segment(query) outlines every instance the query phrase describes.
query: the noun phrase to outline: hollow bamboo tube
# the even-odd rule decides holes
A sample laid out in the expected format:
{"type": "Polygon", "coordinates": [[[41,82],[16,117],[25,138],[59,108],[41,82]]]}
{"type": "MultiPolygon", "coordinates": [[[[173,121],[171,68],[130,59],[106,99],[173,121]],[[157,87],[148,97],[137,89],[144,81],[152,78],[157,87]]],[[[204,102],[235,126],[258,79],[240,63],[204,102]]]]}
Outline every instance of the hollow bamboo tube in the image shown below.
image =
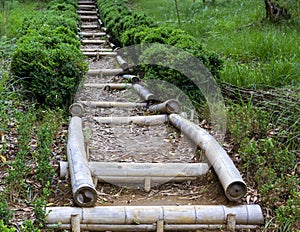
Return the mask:
{"type": "Polygon", "coordinates": [[[153,94],[145,87],[139,84],[133,84],[133,87],[138,94],[143,98],[141,99],[147,100],[145,101],[155,100],[155,98],[156,98],[154,94],[153,94]]]}
{"type": "Polygon", "coordinates": [[[58,207],[46,207],[46,216],[47,224],[55,224],[59,223],[64,224],[69,224],[71,215],[81,215],[81,224],[94,224],[103,225],[107,224],[112,225],[130,225],[138,223],[141,224],[151,224],[155,223],[159,220],[163,220],[167,226],[184,224],[189,225],[206,224],[222,224],[226,223],[228,215],[231,214],[236,215],[236,225],[260,225],[264,223],[263,215],[259,205],[243,205],[228,207],[221,205],[198,205],[190,206],[183,205],[179,206],[105,206],[90,208],[58,207]]]}
{"type": "MultiPolygon", "coordinates": [[[[119,55],[117,55],[116,58],[117,61],[122,68],[123,69],[127,69],[128,67],[128,63],[119,55]]],[[[113,47],[115,49],[114,47],[116,47],[111,45],[111,47],[113,47]]]]}
{"type": "MultiPolygon", "coordinates": [[[[122,177],[126,178],[131,177],[169,177],[198,177],[207,173],[209,169],[209,165],[205,163],[131,163],[109,162],[89,162],[88,164],[90,169],[93,176],[100,178],[104,176],[109,177],[122,177]]],[[[60,162],[60,169],[61,177],[67,174],[68,165],[64,164],[67,162],[60,162]]]]}
{"type": "Polygon", "coordinates": [[[123,78],[128,80],[133,84],[139,83],[140,81],[139,77],[138,77],[134,75],[123,75],[123,78]]]}
{"type": "Polygon", "coordinates": [[[100,88],[106,90],[122,90],[127,89],[132,87],[132,84],[122,83],[116,84],[118,83],[110,83],[100,84],[88,83],[83,85],[85,86],[83,87],[87,87],[100,88]]]}
{"type": "Polygon", "coordinates": [[[93,206],[97,199],[97,194],[93,184],[92,178],[88,163],[86,158],[86,154],[84,144],[84,139],[82,129],[82,119],[76,116],[71,118],[68,131],[67,154],[70,174],[71,180],[73,197],[75,202],[78,206],[86,207],[93,206]]]}
{"type": "Polygon", "coordinates": [[[247,190],[246,185],[241,176],[239,172],[230,158],[225,151],[213,137],[206,131],[195,124],[187,120],[176,114],[169,115],[169,120],[173,125],[184,133],[204,151],[207,158],[213,167],[223,187],[226,196],[229,200],[234,201],[240,200],[245,194],[247,190]]]}
{"type": "Polygon", "coordinates": [[[82,116],[84,112],[84,108],[82,104],[80,103],[73,103],[69,108],[69,113],[73,116],[75,116],[82,117],[82,116]]]}
{"type": "Polygon", "coordinates": [[[170,114],[173,113],[180,113],[181,109],[180,105],[178,101],[174,99],[171,99],[159,104],[149,106],[149,111],[152,112],[157,112],[170,114]]]}
{"type": "Polygon", "coordinates": [[[87,73],[87,75],[107,75],[107,76],[111,75],[115,75],[119,74],[123,72],[123,69],[95,69],[93,70],[89,70],[87,73]]]}
{"type": "Polygon", "coordinates": [[[146,107],[147,105],[147,103],[129,102],[105,102],[87,101],[82,101],[78,102],[84,105],[93,108],[135,108],[133,107],[139,108],[146,107]]]}
{"type": "Polygon", "coordinates": [[[99,123],[110,124],[120,125],[123,124],[131,124],[131,123],[139,125],[155,125],[162,124],[168,122],[168,118],[167,115],[154,115],[150,116],[143,116],[115,117],[94,117],[94,120],[98,121],[99,123]]]}

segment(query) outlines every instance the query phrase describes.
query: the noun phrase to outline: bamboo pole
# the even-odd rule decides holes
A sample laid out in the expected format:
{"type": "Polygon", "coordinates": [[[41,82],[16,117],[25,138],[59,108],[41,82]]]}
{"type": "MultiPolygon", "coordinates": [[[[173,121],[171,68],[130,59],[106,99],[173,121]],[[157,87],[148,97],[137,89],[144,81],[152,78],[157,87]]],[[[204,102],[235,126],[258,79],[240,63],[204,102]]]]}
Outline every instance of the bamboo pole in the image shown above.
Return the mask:
{"type": "Polygon", "coordinates": [[[127,89],[132,87],[132,84],[128,83],[110,83],[100,84],[88,83],[83,85],[85,86],[83,87],[90,87],[103,89],[108,91],[113,90],[122,90],[127,89]]]}
{"type": "MultiPolygon", "coordinates": [[[[148,224],[123,225],[93,224],[81,224],[80,226],[83,231],[127,231],[125,232],[132,231],[153,231],[157,230],[157,226],[156,225],[148,224]]],[[[164,225],[164,231],[191,231],[216,230],[218,231],[223,230],[227,231],[227,225],[225,224],[198,224],[192,225],[186,224],[182,224],[180,225],[164,225]]],[[[236,225],[235,229],[240,230],[253,230],[258,229],[258,225],[236,225]]],[[[70,224],[59,224],[59,228],[61,230],[67,230],[71,229],[71,228],[70,224]]],[[[47,224],[47,228],[52,229],[57,229],[58,225],[56,224],[47,224]]]]}
{"type": "Polygon", "coordinates": [[[84,29],[97,29],[100,27],[97,25],[81,25],[81,28],[84,29]]]}
{"type": "Polygon", "coordinates": [[[172,100],[168,100],[160,104],[153,105],[149,106],[149,111],[152,112],[157,112],[170,114],[173,113],[180,113],[181,109],[180,105],[178,101],[174,99],[170,99],[172,100]]]}
{"type": "Polygon", "coordinates": [[[156,96],[150,92],[147,88],[139,84],[133,84],[133,87],[135,90],[140,96],[143,99],[147,101],[154,100],[156,100],[156,96]]]}
{"type": "Polygon", "coordinates": [[[85,14],[89,15],[89,14],[93,15],[97,15],[99,13],[95,10],[88,10],[90,11],[84,10],[79,10],[78,9],[77,14],[85,14]]]}
{"type": "Polygon", "coordinates": [[[84,44],[104,44],[108,41],[105,40],[102,40],[98,39],[98,40],[85,39],[81,41],[83,45],[84,44]]]}
{"type": "Polygon", "coordinates": [[[90,76],[98,75],[102,76],[107,75],[105,76],[113,75],[117,75],[123,72],[123,69],[95,69],[93,70],[94,69],[90,70],[87,73],[87,75],[92,75],[90,76]]]}
{"type": "Polygon", "coordinates": [[[117,125],[126,124],[131,124],[131,123],[139,125],[154,125],[163,124],[169,121],[167,115],[153,115],[151,116],[135,116],[115,117],[94,117],[94,120],[98,121],[99,123],[108,124],[113,124],[117,125]]]}
{"type": "Polygon", "coordinates": [[[87,162],[85,149],[84,144],[84,139],[82,129],[82,119],[76,116],[71,118],[68,131],[67,154],[70,174],[71,180],[73,197],[75,202],[78,206],[86,207],[93,206],[97,199],[97,194],[95,188],[94,188],[90,170],[87,162]]]}
{"type": "Polygon", "coordinates": [[[85,49],[81,49],[82,52],[112,52],[112,49],[108,48],[99,48],[101,49],[97,48],[87,48],[85,49]]]}
{"type": "Polygon", "coordinates": [[[147,107],[147,103],[129,102],[105,102],[87,101],[79,101],[79,103],[92,108],[140,108],[147,107]]]}
{"type": "MultiPolygon", "coordinates": [[[[89,167],[93,176],[101,178],[104,176],[109,177],[116,177],[120,178],[122,177],[126,178],[133,177],[161,177],[162,179],[165,177],[169,178],[178,177],[198,177],[207,173],[209,169],[209,165],[206,163],[131,163],[109,162],[89,162],[89,167]]],[[[67,173],[68,165],[64,164],[67,162],[60,162],[60,168],[61,178],[67,173]]]]}
{"type": "Polygon", "coordinates": [[[55,224],[59,223],[64,224],[69,224],[71,215],[81,215],[81,224],[115,225],[150,224],[156,223],[159,220],[163,220],[165,225],[195,225],[202,224],[206,225],[210,224],[213,225],[226,224],[228,215],[236,215],[235,220],[237,225],[260,225],[264,223],[262,211],[259,205],[243,205],[227,207],[222,205],[196,205],[192,206],[183,205],[179,206],[105,206],[90,208],[58,207],[46,207],[46,218],[47,224],[55,224]]]}
{"type": "MultiPolygon", "coordinates": [[[[123,69],[127,69],[128,67],[128,63],[119,55],[117,55],[116,58],[117,61],[122,68],[123,69]]],[[[111,47],[113,47],[112,45],[111,47]]]]}
{"type": "Polygon", "coordinates": [[[83,51],[83,53],[84,55],[92,57],[95,56],[99,57],[100,56],[115,56],[118,54],[115,52],[101,51],[91,52],[87,52],[83,51]]]}
{"type": "Polygon", "coordinates": [[[97,15],[93,16],[95,15],[87,15],[89,16],[85,15],[79,15],[81,20],[86,20],[87,21],[94,20],[98,19],[98,16],[97,15]]]}
{"type": "Polygon", "coordinates": [[[122,76],[123,78],[128,80],[133,84],[139,83],[140,81],[139,77],[138,77],[134,75],[126,75],[126,74],[122,76]]]}
{"type": "Polygon", "coordinates": [[[241,176],[239,172],[226,152],[213,137],[206,131],[195,124],[183,118],[176,114],[169,115],[169,120],[173,125],[184,133],[204,151],[207,158],[213,167],[223,187],[226,196],[229,200],[233,201],[237,201],[241,199],[245,194],[247,190],[246,185],[241,176]]]}

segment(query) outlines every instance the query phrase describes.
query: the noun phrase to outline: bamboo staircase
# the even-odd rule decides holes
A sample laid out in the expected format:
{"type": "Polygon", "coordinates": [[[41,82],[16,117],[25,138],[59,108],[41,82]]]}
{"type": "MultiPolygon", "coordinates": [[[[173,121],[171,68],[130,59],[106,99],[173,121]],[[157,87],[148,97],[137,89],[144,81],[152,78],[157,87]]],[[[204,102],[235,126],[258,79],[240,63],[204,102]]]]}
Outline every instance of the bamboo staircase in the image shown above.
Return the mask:
{"type": "Polygon", "coordinates": [[[73,197],[75,207],[47,207],[47,227],[61,230],[86,231],[188,231],[225,230],[231,231],[247,229],[255,229],[264,222],[260,206],[239,204],[234,206],[216,205],[189,205],[174,206],[166,205],[149,206],[145,205],[135,206],[124,205],[106,206],[96,206],[98,197],[96,187],[101,182],[107,182],[115,184],[139,184],[146,192],[151,190],[152,186],[170,181],[182,181],[193,180],[206,174],[210,168],[214,169],[221,183],[227,198],[231,201],[240,201],[247,191],[247,187],[240,174],[225,151],[209,133],[184,117],[181,111],[180,103],[172,99],[163,102],[159,102],[154,94],[146,88],[138,77],[128,73],[127,63],[118,53],[117,46],[111,43],[99,15],[96,1],[90,0],[78,0],[78,13],[82,21],[80,34],[82,38],[82,50],[89,61],[100,61],[106,57],[110,57],[118,63],[118,67],[105,66],[101,68],[92,66],[86,75],[97,79],[99,76],[99,82],[93,83],[85,81],[82,88],[90,88],[97,89],[101,93],[107,91],[133,91],[140,97],[140,101],[117,101],[105,101],[97,99],[79,100],[69,107],[71,116],[68,133],[67,161],[60,164],[61,176],[69,175],[71,180],[73,197]],[[90,111],[100,110],[104,111],[110,109],[125,109],[125,115],[120,116],[106,115],[89,116],[95,124],[115,126],[134,124],[140,126],[149,126],[167,124],[179,130],[184,134],[205,153],[206,160],[196,163],[183,163],[173,162],[167,163],[141,162],[105,162],[91,161],[89,151],[85,137],[83,115],[90,111]],[[136,108],[152,113],[149,115],[126,115],[126,109],[136,108]],[[117,83],[111,81],[115,75],[119,77],[117,83]],[[104,83],[105,78],[110,81],[104,83]]]}

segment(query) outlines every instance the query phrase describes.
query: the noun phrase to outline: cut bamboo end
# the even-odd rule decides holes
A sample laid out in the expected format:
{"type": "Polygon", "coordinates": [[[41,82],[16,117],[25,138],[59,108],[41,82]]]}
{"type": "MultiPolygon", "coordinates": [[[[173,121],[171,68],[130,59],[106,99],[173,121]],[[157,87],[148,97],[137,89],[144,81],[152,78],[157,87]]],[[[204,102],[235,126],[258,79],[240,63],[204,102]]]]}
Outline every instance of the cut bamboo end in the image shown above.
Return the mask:
{"type": "Polygon", "coordinates": [[[175,113],[180,113],[181,111],[181,107],[178,101],[174,99],[170,99],[172,100],[168,100],[160,104],[153,105],[149,106],[149,111],[152,112],[157,112],[170,114],[175,113]]]}
{"type": "Polygon", "coordinates": [[[103,102],[85,101],[78,102],[85,106],[93,108],[143,108],[147,107],[147,103],[128,102],[103,102]]]}
{"type": "Polygon", "coordinates": [[[195,124],[187,120],[176,114],[170,114],[169,117],[169,121],[177,128],[186,135],[196,144],[204,151],[207,158],[213,167],[223,187],[226,197],[231,201],[238,201],[246,194],[247,190],[246,184],[243,180],[239,172],[230,158],[225,151],[213,137],[206,131],[195,124]]]}
{"type": "Polygon", "coordinates": [[[140,78],[134,75],[123,75],[122,77],[125,79],[129,80],[132,84],[135,84],[140,82],[140,78]]]}
{"type": "Polygon", "coordinates": [[[84,108],[82,104],[78,103],[74,103],[69,107],[69,111],[72,116],[75,116],[82,117],[84,112],[84,108]]]}
{"type": "Polygon", "coordinates": [[[142,116],[122,117],[94,117],[94,121],[95,120],[100,123],[107,124],[113,124],[117,125],[126,124],[148,125],[154,125],[163,124],[168,122],[168,118],[167,115],[153,115],[151,116],[142,116]]]}
{"type": "Polygon", "coordinates": [[[96,76],[102,76],[117,75],[123,72],[123,69],[95,69],[93,70],[89,70],[87,73],[87,75],[96,76]]]}
{"type": "Polygon", "coordinates": [[[99,84],[87,83],[89,84],[84,84],[84,87],[88,87],[97,88],[103,89],[107,91],[114,90],[124,90],[132,87],[132,84],[121,83],[119,84],[111,83],[103,84],[99,84]]]}

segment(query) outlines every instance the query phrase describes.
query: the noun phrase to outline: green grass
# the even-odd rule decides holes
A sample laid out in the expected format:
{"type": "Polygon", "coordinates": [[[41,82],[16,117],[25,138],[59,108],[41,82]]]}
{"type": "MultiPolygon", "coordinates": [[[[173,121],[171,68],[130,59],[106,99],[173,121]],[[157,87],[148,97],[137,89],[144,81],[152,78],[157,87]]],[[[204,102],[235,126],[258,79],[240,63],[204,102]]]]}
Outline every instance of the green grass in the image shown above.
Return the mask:
{"type": "Polygon", "coordinates": [[[219,82],[229,83],[237,86],[257,90],[272,91],[279,99],[261,99],[260,107],[256,106],[257,102],[249,97],[249,102],[232,103],[231,99],[226,99],[227,107],[227,140],[235,147],[230,154],[234,157],[240,157],[239,167],[249,187],[257,189],[259,196],[259,202],[269,213],[264,231],[298,231],[300,227],[298,219],[300,202],[299,197],[299,188],[300,180],[297,171],[300,155],[300,114],[299,110],[300,84],[300,2],[292,0],[288,6],[293,18],[289,21],[273,24],[267,21],[261,22],[265,15],[264,1],[260,0],[242,1],[216,0],[214,4],[210,1],[205,5],[199,0],[178,1],[179,14],[181,23],[179,24],[174,0],[133,0],[129,1],[131,8],[142,10],[149,16],[153,17],[157,23],[179,27],[198,39],[206,50],[215,52],[224,59],[224,67],[219,82]],[[286,95],[293,96],[293,103],[280,112],[271,106],[273,101],[280,103],[280,99],[286,95]]]}
{"type": "Polygon", "coordinates": [[[180,27],[195,37],[202,42],[205,49],[216,52],[225,59],[225,67],[222,73],[222,81],[228,82],[238,86],[257,88],[266,88],[270,86],[276,87],[288,85],[293,85],[300,86],[300,21],[299,16],[288,22],[274,25],[268,22],[260,23],[265,15],[263,1],[259,0],[245,1],[239,0],[235,1],[223,0],[216,0],[215,4],[211,4],[203,5],[202,1],[178,1],[179,13],[181,21],[179,26],[174,1],[164,0],[155,1],[138,0],[132,0],[131,3],[134,7],[144,11],[148,15],[154,17],[158,23],[166,23],[176,27],[180,27]]]}

